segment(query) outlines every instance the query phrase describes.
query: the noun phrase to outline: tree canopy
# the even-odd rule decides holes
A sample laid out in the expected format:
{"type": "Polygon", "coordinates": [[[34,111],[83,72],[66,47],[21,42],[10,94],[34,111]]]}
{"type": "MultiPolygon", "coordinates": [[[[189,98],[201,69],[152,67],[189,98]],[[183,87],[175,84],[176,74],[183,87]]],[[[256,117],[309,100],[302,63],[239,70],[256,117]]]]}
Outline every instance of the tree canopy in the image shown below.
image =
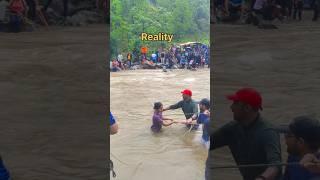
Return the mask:
{"type": "Polygon", "coordinates": [[[191,41],[197,41],[205,44],[209,44],[210,24],[210,0],[111,0],[111,54],[114,58],[118,53],[127,52],[131,52],[138,49],[142,46],[147,46],[152,51],[161,46],[166,47],[170,44],[191,41]],[[174,34],[173,42],[169,43],[165,41],[143,41],[139,38],[142,32],[153,34],[157,34],[161,32],[170,34],[174,34]]]}

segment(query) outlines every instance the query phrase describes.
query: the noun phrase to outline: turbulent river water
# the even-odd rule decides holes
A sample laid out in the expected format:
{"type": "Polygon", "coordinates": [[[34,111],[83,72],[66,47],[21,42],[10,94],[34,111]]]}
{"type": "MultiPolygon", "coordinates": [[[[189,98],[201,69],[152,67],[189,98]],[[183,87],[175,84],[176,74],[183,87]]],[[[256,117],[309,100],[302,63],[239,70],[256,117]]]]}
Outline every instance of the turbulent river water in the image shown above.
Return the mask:
{"type": "MultiPolygon", "coordinates": [[[[185,70],[175,70],[164,72],[161,70],[146,70],[126,71],[110,74],[110,109],[119,123],[120,128],[119,133],[110,137],[110,156],[114,163],[117,179],[122,180],[159,180],[163,179],[172,180],[182,179],[195,180],[204,177],[205,162],[207,157],[207,151],[200,141],[202,133],[201,127],[196,131],[189,132],[187,128],[181,124],[175,124],[164,128],[160,134],[154,135],[150,130],[153,112],[153,103],[157,101],[161,101],[165,107],[181,100],[181,91],[186,88],[193,90],[193,99],[199,101],[203,98],[210,98],[210,70],[206,68],[195,71],[185,70]]],[[[181,109],[178,110],[167,111],[162,115],[178,120],[185,119],[181,109]]]]}

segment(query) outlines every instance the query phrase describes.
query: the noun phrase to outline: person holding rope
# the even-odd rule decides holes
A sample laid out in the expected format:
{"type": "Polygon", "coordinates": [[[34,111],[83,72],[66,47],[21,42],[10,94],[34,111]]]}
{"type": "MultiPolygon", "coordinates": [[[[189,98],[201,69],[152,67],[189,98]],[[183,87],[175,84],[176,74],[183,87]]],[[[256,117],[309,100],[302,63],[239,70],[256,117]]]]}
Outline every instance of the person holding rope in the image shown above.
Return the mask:
{"type": "Polygon", "coordinates": [[[320,158],[320,154],[319,150],[317,153],[309,153],[304,155],[300,162],[301,165],[309,171],[309,172],[318,174],[319,176],[320,172],[320,160],[319,156],[320,158]]]}
{"type": "MultiPolygon", "coordinates": [[[[281,153],[280,138],[278,133],[273,126],[262,117],[259,111],[262,111],[262,98],[259,92],[252,88],[242,88],[232,95],[226,97],[233,102],[231,108],[234,120],[230,122],[213,132],[213,133],[210,137],[210,151],[211,151],[224,146],[228,146],[237,165],[244,180],[281,180],[282,169],[281,166],[276,165],[251,167],[249,168],[241,167],[241,165],[265,164],[276,164],[281,163],[281,153]]],[[[210,171],[207,179],[212,179],[210,171]]]]}
{"type": "Polygon", "coordinates": [[[301,116],[293,119],[289,126],[283,127],[281,131],[285,134],[285,139],[287,147],[287,151],[289,155],[287,162],[289,165],[287,166],[285,171],[284,180],[313,180],[317,179],[320,180],[320,155],[319,151],[320,147],[320,121],[311,118],[306,116],[301,116]],[[290,165],[290,164],[300,162],[300,164],[290,165]]]}
{"type": "Polygon", "coordinates": [[[154,104],[154,112],[152,120],[153,124],[152,123],[151,130],[155,133],[159,133],[161,130],[162,126],[169,126],[173,124],[174,123],[173,119],[168,118],[164,118],[162,115],[163,110],[163,106],[161,102],[157,102],[155,103],[154,104]]]}
{"type": "Polygon", "coordinates": [[[179,101],[179,102],[164,109],[162,110],[164,111],[176,109],[181,108],[184,114],[187,121],[187,125],[186,123],[187,128],[191,128],[193,126],[192,130],[193,129],[194,130],[198,129],[199,125],[197,124],[194,125],[188,124],[192,122],[192,120],[196,120],[197,118],[198,110],[198,106],[196,102],[191,98],[192,96],[192,91],[188,89],[186,89],[181,92],[183,100],[179,101]]]}
{"type": "Polygon", "coordinates": [[[210,120],[210,100],[206,98],[203,98],[199,103],[200,114],[199,115],[197,119],[192,121],[192,122],[188,124],[203,124],[203,131],[202,138],[202,142],[208,150],[209,148],[209,140],[210,134],[209,136],[210,120]]]}

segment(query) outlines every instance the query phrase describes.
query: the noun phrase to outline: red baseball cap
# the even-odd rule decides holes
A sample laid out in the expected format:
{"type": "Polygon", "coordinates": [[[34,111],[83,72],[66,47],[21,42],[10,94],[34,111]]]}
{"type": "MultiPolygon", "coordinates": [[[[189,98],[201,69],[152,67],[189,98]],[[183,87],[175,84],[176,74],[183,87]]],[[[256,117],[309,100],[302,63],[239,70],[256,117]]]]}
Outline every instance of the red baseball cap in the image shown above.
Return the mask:
{"type": "Polygon", "coordinates": [[[181,93],[189,96],[192,96],[192,91],[188,89],[186,89],[181,92],[181,93]]]}
{"type": "Polygon", "coordinates": [[[239,90],[235,93],[236,94],[226,96],[228,99],[234,101],[240,101],[248,104],[254,108],[258,108],[258,109],[262,110],[262,100],[261,96],[259,92],[252,88],[243,88],[239,90]]]}

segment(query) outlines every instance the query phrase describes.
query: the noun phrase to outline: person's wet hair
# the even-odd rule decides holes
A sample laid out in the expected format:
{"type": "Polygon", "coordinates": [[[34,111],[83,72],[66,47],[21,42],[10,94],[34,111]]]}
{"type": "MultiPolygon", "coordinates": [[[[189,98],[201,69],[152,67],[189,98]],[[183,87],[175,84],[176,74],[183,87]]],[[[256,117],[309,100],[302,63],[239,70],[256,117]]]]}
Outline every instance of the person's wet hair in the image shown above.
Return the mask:
{"type": "Polygon", "coordinates": [[[312,150],[318,150],[320,147],[320,121],[316,119],[311,118],[306,116],[301,116],[294,118],[293,122],[289,124],[289,129],[292,134],[298,138],[302,138],[306,143],[312,150]]]}
{"type": "Polygon", "coordinates": [[[210,100],[206,98],[203,99],[198,103],[203,105],[208,109],[210,109],[210,100]]]}
{"type": "Polygon", "coordinates": [[[155,110],[159,110],[161,108],[162,104],[161,102],[155,102],[154,105],[153,109],[155,110]]]}

